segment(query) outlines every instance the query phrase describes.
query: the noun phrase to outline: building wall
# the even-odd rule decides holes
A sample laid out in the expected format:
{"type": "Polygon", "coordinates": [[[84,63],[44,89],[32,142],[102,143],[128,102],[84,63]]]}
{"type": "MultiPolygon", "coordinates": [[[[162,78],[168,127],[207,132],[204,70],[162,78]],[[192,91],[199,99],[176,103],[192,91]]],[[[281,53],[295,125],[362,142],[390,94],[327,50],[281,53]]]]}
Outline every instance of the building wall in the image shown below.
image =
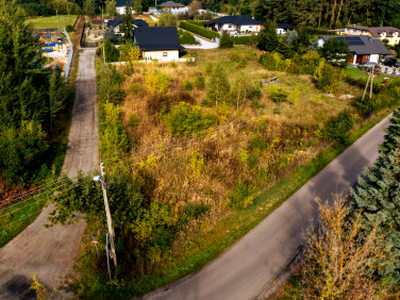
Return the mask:
{"type": "Polygon", "coordinates": [[[125,6],[121,6],[123,7],[116,7],[117,13],[120,15],[124,15],[125,13],[125,6]]]}
{"type": "Polygon", "coordinates": [[[237,26],[234,24],[223,24],[221,29],[220,27],[219,30],[226,31],[237,31],[237,26]]]}
{"type": "Polygon", "coordinates": [[[284,29],[280,28],[277,28],[277,34],[280,35],[285,35],[287,33],[284,29]]]}
{"type": "Polygon", "coordinates": [[[149,60],[153,60],[157,59],[159,61],[171,61],[178,60],[179,58],[179,50],[168,50],[164,51],[143,51],[142,54],[143,58],[149,60]],[[166,57],[165,55],[166,53],[166,57]]]}
{"type": "Polygon", "coordinates": [[[248,31],[249,32],[259,32],[261,28],[261,25],[242,25],[240,26],[239,27],[239,31],[244,32],[248,31]]]}
{"type": "MultiPolygon", "coordinates": [[[[389,40],[389,41],[388,45],[392,45],[391,46],[398,44],[400,42],[400,38],[398,33],[394,33],[392,37],[388,37],[385,35],[388,35],[384,32],[379,37],[377,36],[373,38],[375,38],[379,39],[382,41],[385,39],[389,40]]],[[[372,34],[369,31],[365,30],[357,30],[353,29],[345,28],[345,34],[350,35],[365,35],[373,37],[372,34]]]]}

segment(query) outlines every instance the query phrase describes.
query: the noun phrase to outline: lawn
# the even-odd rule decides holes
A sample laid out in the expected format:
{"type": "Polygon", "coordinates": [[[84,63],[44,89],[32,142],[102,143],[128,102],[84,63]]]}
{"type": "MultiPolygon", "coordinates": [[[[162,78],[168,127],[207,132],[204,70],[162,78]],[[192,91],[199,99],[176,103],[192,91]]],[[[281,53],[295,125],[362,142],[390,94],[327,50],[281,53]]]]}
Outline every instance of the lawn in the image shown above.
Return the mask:
{"type": "MultiPolygon", "coordinates": [[[[364,71],[360,69],[352,67],[351,67],[344,69],[344,74],[355,78],[363,78],[367,79],[368,77],[367,73],[364,71]]],[[[382,83],[385,77],[391,78],[395,78],[398,76],[385,74],[380,74],[374,78],[374,81],[382,83]]]]}
{"type": "MultiPolygon", "coordinates": [[[[32,23],[35,29],[54,28],[58,28],[58,23],[57,16],[52,16],[48,17],[40,17],[27,19],[27,22],[32,23]]],[[[59,17],[58,15],[60,28],[62,29],[68,25],[73,25],[77,17],[77,15],[70,15],[69,17],[66,15],[60,15],[59,17]]]]}

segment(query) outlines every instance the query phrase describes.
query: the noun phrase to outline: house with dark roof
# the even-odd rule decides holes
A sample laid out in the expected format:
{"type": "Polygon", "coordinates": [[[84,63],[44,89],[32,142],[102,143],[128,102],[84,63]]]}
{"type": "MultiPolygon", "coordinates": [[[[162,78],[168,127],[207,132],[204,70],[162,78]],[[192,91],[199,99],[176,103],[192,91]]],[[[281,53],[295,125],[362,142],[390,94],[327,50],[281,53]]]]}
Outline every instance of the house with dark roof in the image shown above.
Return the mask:
{"type": "Polygon", "coordinates": [[[322,36],[318,42],[321,48],[326,41],[333,38],[337,39],[339,41],[344,39],[349,45],[349,49],[352,56],[348,63],[357,64],[368,62],[378,63],[386,57],[391,54],[390,52],[383,44],[379,39],[372,38],[372,36],[360,35],[358,36],[322,36]]]}
{"type": "Polygon", "coordinates": [[[389,41],[388,44],[392,46],[398,44],[400,41],[400,30],[396,28],[392,27],[368,27],[353,25],[347,25],[349,26],[345,26],[345,29],[344,34],[349,35],[366,35],[382,40],[380,41],[385,40],[385,39],[389,41]]]}
{"type": "Polygon", "coordinates": [[[125,14],[126,6],[131,4],[131,0],[116,0],[116,9],[118,14],[121,15],[125,14]]]}
{"type": "Polygon", "coordinates": [[[284,35],[291,30],[292,30],[292,29],[291,25],[290,25],[286,23],[278,23],[276,24],[277,26],[277,34],[280,35],[284,35]]]}
{"type": "Polygon", "coordinates": [[[179,41],[176,27],[140,27],[135,29],[134,42],[142,51],[142,57],[147,60],[170,61],[175,61],[179,59],[179,54],[180,50],[185,49],[180,45],[179,41]]]}
{"type": "MultiPolygon", "coordinates": [[[[119,16],[114,19],[107,22],[107,27],[109,27],[113,28],[115,33],[120,33],[120,25],[122,24],[123,20],[123,16],[119,16]]],[[[134,26],[135,28],[144,27],[149,27],[148,23],[145,21],[141,19],[135,19],[134,22],[135,22],[134,26]]]]}
{"type": "Polygon", "coordinates": [[[204,23],[204,25],[207,29],[219,32],[221,33],[226,32],[230,33],[232,35],[240,33],[258,33],[263,26],[264,22],[257,20],[251,18],[243,15],[237,16],[226,16],[215,19],[204,23]]]}
{"type": "Polygon", "coordinates": [[[186,6],[180,3],[176,3],[172,1],[168,1],[166,2],[161,4],[160,6],[165,10],[183,10],[187,7],[186,6]]]}

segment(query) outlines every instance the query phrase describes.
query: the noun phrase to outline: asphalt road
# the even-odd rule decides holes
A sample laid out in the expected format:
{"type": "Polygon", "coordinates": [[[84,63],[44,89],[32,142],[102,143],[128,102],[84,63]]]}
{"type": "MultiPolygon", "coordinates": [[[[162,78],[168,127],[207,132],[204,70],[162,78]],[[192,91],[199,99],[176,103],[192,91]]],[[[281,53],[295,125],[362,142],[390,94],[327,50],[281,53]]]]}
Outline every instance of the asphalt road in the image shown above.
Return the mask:
{"type": "MultiPolygon", "coordinates": [[[[47,217],[52,208],[48,207],[39,215],[37,219],[20,234],[0,250],[0,299],[36,299],[34,291],[29,289],[32,275],[37,274],[39,281],[51,290],[55,286],[62,284],[71,272],[76,257],[80,249],[80,241],[86,225],[82,220],[77,224],[52,227],[48,229],[44,228],[44,224],[48,224],[47,217]]],[[[94,64],[95,49],[85,49],[80,53],[78,78],[76,86],[76,96],[73,111],[73,117],[69,135],[69,140],[67,152],[62,170],[72,177],[76,175],[78,168],[87,171],[92,170],[99,162],[98,145],[98,126],[96,98],[97,91],[94,64]]],[[[68,294],[61,292],[59,296],[68,296],[68,294]]]]}
{"type": "Polygon", "coordinates": [[[370,166],[378,156],[378,146],[383,140],[383,128],[387,127],[389,123],[388,119],[384,119],[333,161],[255,228],[200,271],[168,286],[164,287],[144,296],[143,299],[171,299],[176,300],[205,299],[209,300],[216,299],[220,300],[229,299],[264,299],[276,290],[290,275],[290,266],[304,241],[301,235],[319,215],[315,199],[331,199],[334,193],[348,194],[350,186],[355,182],[358,176],[366,166],[370,166]]]}

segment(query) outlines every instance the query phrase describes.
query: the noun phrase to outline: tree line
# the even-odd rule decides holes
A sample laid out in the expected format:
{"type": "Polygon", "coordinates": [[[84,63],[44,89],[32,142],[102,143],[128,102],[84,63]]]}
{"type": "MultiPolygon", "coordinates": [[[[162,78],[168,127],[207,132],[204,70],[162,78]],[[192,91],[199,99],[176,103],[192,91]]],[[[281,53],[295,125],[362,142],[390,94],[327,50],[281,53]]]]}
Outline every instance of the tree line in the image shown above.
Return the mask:
{"type": "Polygon", "coordinates": [[[64,80],[61,75],[61,69],[57,68],[51,71],[44,68],[45,60],[38,50],[41,46],[39,38],[35,36],[32,26],[25,23],[25,15],[22,9],[15,6],[11,3],[1,0],[0,5],[0,136],[0,172],[10,185],[30,183],[41,180],[46,176],[49,164],[48,159],[51,148],[51,141],[56,136],[55,126],[56,120],[65,103],[66,95],[64,80]]]}

